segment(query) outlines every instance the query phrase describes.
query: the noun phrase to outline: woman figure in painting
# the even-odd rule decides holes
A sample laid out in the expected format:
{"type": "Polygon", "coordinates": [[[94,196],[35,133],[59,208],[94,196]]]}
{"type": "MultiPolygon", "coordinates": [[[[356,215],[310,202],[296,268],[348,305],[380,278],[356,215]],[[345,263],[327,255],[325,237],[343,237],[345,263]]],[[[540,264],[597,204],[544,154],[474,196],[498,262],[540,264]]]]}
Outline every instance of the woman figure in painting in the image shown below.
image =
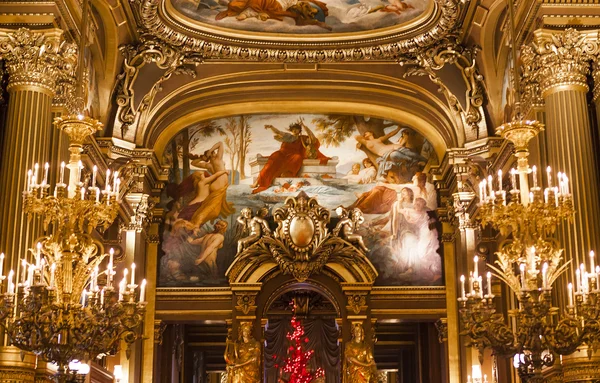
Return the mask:
{"type": "MultiPolygon", "coordinates": [[[[224,151],[222,142],[218,142],[201,156],[190,155],[191,165],[208,170],[213,175],[218,175],[210,183],[208,195],[201,201],[201,205],[194,209],[193,216],[188,220],[199,227],[208,222],[220,217],[225,218],[234,212],[233,205],[226,200],[226,194],[229,183],[228,176],[223,158],[224,151]]],[[[183,218],[180,213],[180,218],[183,218]]]]}
{"type": "Polygon", "coordinates": [[[235,343],[231,338],[231,334],[227,337],[226,348],[224,356],[227,366],[227,383],[260,383],[260,364],[261,350],[259,342],[254,339],[252,335],[252,322],[242,322],[240,328],[240,339],[235,343]]]}
{"type": "Polygon", "coordinates": [[[303,160],[307,158],[312,159],[319,159],[322,164],[326,164],[329,158],[319,151],[320,143],[309,128],[305,125],[301,118],[297,122],[293,123],[288,127],[289,133],[280,131],[271,125],[265,125],[265,129],[271,129],[275,134],[274,138],[282,143],[280,149],[270,155],[268,160],[264,167],[262,168],[256,181],[251,187],[255,189],[251,193],[258,193],[267,189],[271,186],[274,179],[278,177],[297,177],[300,170],[303,164],[303,160]],[[301,135],[303,128],[307,134],[301,135]]]}
{"type": "Polygon", "coordinates": [[[353,164],[351,171],[345,176],[342,178],[348,179],[348,183],[363,184],[367,184],[372,183],[376,180],[377,170],[369,158],[365,158],[362,162],[364,168],[362,170],[359,163],[353,164]]]}
{"type": "Polygon", "coordinates": [[[362,324],[358,323],[353,323],[352,332],[353,337],[351,342],[346,345],[344,356],[344,371],[347,383],[373,383],[377,382],[377,371],[371,348],[364,342],[364,330],[362,324]]]}
{"type": "Polygon", "coordinates": [[[439,246],[436,229],[430,227],[435,221],[429,217],[426,207],[426,201],[422,198],[415,198],[413,208],[404,208],[399,210],[398,215],[402,218],[398,220],[397,226],[391,226],[395,231],[392,237],[392,249],[396,259],[404,270],[405,274],[413,273],[418,271],[419,275],[429,280],[437,276],[441,271],[441,265],[437,250],[439,246]]]}
{"type": "Polygon", "coordinates": [[[426,201],[426,205],[428,210],[433,210],[437,209],[437,198],[435,188],[435,186],[427,181],[427,175],[422,172],[417,172],[413,177],[413,181],[415,196],[415,198],[422,198],[426,201]]]}

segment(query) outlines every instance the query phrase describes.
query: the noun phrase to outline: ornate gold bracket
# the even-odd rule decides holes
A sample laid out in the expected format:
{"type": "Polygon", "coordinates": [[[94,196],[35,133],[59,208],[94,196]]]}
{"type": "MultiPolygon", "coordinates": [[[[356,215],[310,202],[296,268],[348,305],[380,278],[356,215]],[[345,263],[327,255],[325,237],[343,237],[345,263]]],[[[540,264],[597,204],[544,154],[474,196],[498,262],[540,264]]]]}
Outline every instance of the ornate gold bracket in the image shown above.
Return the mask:
{"type": "Polygon", "coordinates": [[[434,46],[417,49],[399,60],[400,66],[409,66],[403,77],[414,76],[426,76],[439,87],[439,91],[443,94],[449,107],[458,118],[460,123],[465,129],[469,127],[473,133],[472,140],[487,137],[487,128],[485,120],[483,107],[485,88],[483,77],[477,68],[476,59],[479,47],[472,47],[468,48],[461,45],[457,34],[453,33],[436,42],[434,46]],[[463,106],[456,96],[448,87],[440,77],[437,72],[443,69],[447,64],[454,65],[460,72],[467,91],[463,106]]]}
{"type": "Polygon", "coordinates": [[[190,66],[200,64],[203,60],[202,54],[186,51],[180,47],[172,46],[164,42],[160,39],[150,34],[145,34],[140,37],[140,42],[135,45],[127,45],[119,47],[125,58],[123,65],[123,72],[117,76],[117,100],[118,108],[117,117],[120,124],[121,138],[125,139],[130,128],[136,128],[144,119],[145,114],[149,109],[157,93],[162,90],[162,84],[174,75],[185,74],[195,78],[197,72],[190,66]],[[134,86],[139,72],[146,64],[151,62],[164,71],[160,78],[156,81],[148,93],[144,95],[137,106],[135,102],[134,86]]]}

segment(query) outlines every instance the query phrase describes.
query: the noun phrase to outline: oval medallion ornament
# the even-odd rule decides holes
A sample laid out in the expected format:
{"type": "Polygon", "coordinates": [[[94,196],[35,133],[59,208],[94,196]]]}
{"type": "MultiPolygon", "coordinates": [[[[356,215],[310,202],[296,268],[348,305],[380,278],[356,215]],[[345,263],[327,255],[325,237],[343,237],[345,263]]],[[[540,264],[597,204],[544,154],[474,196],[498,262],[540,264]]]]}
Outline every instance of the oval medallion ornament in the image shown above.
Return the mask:
{"type": "Polygon", "coordinates": [[[314,235],[315,229],[314,223],[309,217],[305,216],[296,216],[291,220],[289,228],[289,235],[294,245],[302,248],[308,246],[312,241],[314,235]]]}

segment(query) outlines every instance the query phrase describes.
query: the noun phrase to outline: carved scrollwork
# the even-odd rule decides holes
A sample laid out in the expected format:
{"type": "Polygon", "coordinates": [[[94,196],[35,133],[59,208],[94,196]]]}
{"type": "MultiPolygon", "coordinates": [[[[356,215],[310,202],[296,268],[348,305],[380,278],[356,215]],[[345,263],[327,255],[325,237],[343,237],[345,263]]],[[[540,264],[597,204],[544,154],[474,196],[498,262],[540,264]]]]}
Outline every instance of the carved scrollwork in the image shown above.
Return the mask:
{"type": "Polygon", "coordinates": [[[236,309],[244,313],[244,315],[248,315],[251,311],[256,309],[256,300],[257,292],[236,292],[236,309]]]}
{"type": "Polygon", "coordinates": [[[117,94],[116,101],[119,108],[117,113],[118,119],[121,124],[121,135],[124,139],[130,127],[136,126],[143,120],[144,114],[152,104],[157,93],[162,90],[162,84],[174,75],[186,74],[192,77],[196,76],[195,70],[190,66],[200,64],[204,60],[201,54],[184,50],[180,47],[170,45],[150,34],[143,34],[140,38],[140,42],[135,45],[127,45],[120,47],[120,51],[124,55],[123,72],[117,76],[117,94]],[[163,74],[154,84],[148,93],[143,96],[137,107],[134,98],[134,85],[140,69],[148,63],[153,63],[160,69],[164,70],[163,74]]]}
{"type": "Polygon", "coordinates": [[[475,138],[481,138],[480,134],[486,132],[483,108],[485,89],[483,77],[477,69],[476,57],[480,47],[467,48],[461,45],[459,37],[455,32],[446,36],[432,46],[420,48],[406,55],[399,60],[400,65],[409,67],[403,77],[414,76],[426,76],[439,87],[439,92],[443,94],[450,108],[459,118],[464,127],[470,127],[475,134],[475,138]],[[460,70],[467,90],[464,108],[458,99],[439,76],[437,72],[448,64],[453,65],[460,70]]]}
{"type": "Polygon", "coordinates": [[[350,291],[346,293],[348,303],[347,308],[353,312],[358,315],[363,310],[367,308],[367,299],[368,291],[350,291]]]}

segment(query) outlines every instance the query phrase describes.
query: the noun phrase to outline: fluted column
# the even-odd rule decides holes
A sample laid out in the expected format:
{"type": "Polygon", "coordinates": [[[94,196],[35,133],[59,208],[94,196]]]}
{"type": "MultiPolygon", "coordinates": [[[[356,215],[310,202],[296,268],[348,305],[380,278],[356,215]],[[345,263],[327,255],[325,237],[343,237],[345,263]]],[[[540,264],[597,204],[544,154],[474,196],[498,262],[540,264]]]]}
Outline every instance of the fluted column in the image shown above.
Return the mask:
{"type": "MultiPolygon", "coordinates": [[[[548,164],[554,167],[554,171],[564,171],[569,177],[573,193],[575,212],[574,225],[563,225],[561,235],[562,244],[565,250],[567,261],[571,260],[574,265],[590,262],[587,255],[591,249],[600,250],[600,223],[597,218],[600,214],[600,202],[598,192],[599,183],[597,172],[595,148],[591,129],[587,99],[588,90],[587,77],[590,72],[591,54],[597,50],[597,45],[584,34],[572,29],[550,35],[541,31],[536,32],[537,57],[539,68],[537,73],[541,91],[546,107],[546,134],[548,157],[548,164]]],[[[571,281],[575,280],[574,267],[570,267],[572,274],[567,276],[571,281]]]]}
{"type": "Polygon", "coordinates": [[[39,222],[28,222],[23,213],[21,196],[26,184],[27,172],[37,161],[42,164],[49,160],[52,127],[51,114],[51,107],[57,81],[61,79],[65,69],[66,60],[73,51],[65,52],[71,46],[62,42],[62,31],[55,29],[36,32],[23,28],[16,31],[0,35],[0,57],[5,63],[8,74],[8,109],[1,156],[0,173],[0,194],[5,202],[0,207],[0,251],[6,252],[7,260],[3,270],[18,269],[19,259],[27,256],[27,249],[34,246],[34,241],[42,234],[39,222]]]}

